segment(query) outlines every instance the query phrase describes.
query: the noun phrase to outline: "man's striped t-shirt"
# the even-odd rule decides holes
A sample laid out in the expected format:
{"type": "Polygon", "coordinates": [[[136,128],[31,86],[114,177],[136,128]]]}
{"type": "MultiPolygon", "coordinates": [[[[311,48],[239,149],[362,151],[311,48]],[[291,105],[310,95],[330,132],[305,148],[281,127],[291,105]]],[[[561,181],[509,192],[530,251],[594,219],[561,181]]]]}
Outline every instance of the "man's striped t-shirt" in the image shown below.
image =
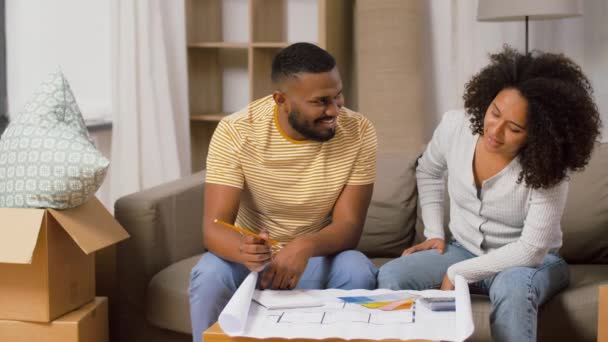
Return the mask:
{"type": "Polygon", "coordinates": [[[336,133],[332,139],[324,142],[310,140],[298,141],[291,139],[279,128],[276,105],[271,95],[251,103],[243,110],[226,117],[219,122],[211,141],[208,155],[206,182],[236,187],[243,190],[236,220],[236,225],[258,232],[263,229],[269,230],[270,237],[286,243],[301,235],[318,231],[330,223],[332,210],[345,185],[365,185],[374,183],[377,142],[375,130],[370,121],[360,114],[343,108],[337,120],[336,133]]]}

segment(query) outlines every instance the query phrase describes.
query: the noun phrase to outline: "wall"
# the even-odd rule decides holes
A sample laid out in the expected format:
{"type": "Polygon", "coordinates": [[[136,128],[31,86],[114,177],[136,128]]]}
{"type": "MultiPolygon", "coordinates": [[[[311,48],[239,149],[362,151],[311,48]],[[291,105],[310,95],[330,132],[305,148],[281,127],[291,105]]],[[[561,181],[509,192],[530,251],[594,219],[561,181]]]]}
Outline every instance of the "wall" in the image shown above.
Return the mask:
{"type": "Polygon", "coordinates": [[[15,113],[23,107],[28,98],[48,73],[60,68],[68,79],[85,118],[109,117],[111,105],[110,88],[110,2],[103,0],[6,0],[7,67],[7,77],[9,108],[9,113],[15,113]]]}

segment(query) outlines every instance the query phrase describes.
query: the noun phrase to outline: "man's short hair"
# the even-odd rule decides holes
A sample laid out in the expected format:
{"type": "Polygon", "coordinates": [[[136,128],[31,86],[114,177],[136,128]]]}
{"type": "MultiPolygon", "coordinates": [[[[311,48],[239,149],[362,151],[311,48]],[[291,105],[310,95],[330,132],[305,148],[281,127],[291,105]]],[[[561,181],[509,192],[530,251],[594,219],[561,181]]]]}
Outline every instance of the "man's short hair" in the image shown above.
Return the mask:
{"type": "Polygon", "coordinates": [[[334,57],[323,49],[313,44],[301,42],[302,43],[295,43],[281,50],[274,58],[272,64],[271,78],[274,83],[278,83],[287,78],[295,76],[300,73],[320,73],[332,71],[336,65],[334,57]]]}

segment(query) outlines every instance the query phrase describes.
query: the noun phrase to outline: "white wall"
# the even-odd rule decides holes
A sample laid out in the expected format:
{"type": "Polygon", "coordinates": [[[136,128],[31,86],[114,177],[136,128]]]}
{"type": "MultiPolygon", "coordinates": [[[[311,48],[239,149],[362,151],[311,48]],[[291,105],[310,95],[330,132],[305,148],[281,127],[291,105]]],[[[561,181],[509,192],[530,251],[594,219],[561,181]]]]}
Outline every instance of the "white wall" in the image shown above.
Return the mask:
{"type": "Polygon", "coordinates": [[[33,92],[49,73],[60,67],[69,81],[85,119],[104,117],[110,117],[111,100],[110,83],[110,0],[6,0],[7,76],[9,115],[14,114],[21,110],[33,92]]]}

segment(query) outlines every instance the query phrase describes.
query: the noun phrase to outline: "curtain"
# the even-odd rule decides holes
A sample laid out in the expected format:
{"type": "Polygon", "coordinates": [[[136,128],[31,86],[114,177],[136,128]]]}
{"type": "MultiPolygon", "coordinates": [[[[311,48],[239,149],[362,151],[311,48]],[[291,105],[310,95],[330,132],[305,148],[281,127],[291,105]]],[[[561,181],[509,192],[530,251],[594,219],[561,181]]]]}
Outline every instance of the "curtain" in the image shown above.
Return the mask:
{"type": "Polygon", "coordinates": [[[425,125],[424,104],[427,100],[425,72],[426,59],[423,52],[426,45],[421,29],[426,21],[422,11],[423,7],[420,1],[387,0],[357,0],[355,7],[355,63],[357,82],[356,86],[358,106],[356,109],[365,115],[373,122],[378,133],[379,151],[384,152],[407,149],[417,150],[426,142],[424,137],[425,125]]]}
{"type": "MultiPolygon", "coordinates": [[[[523,21],[494,22],[476,22],[477,1],[463,0],[433,0],[424,2],[428,36],[430,70],[425,76],[430,83],[426,104],[434,123],[426,127],[426,140],[430,139],[433,129],[443,113],[448,110],[463,107],[464,84],[477,72],[489,62],[488,53],[499,51],[505,43],[524,52],[525,36],[525,25],[523,21]]],[[[595,95],[605,127],[608,123],[608,25],[604,22],[608,16],[608,2],[604,0],[584,0],[584,16],[553,20],[530,20],[529,31],[530,50],[538,49],[547,52],[556,52],[563,53],[580,65],[594,87],[595,95]]],[[[603,140],[607,141],[608,137],[604,128],[603,140]]]]}
{"type": "Polygon", "coordinates": [[[140,0],[114,0],[112,4],[112,91],[113,127],[110,178],[110,194],[112,203],[119,197],[175,179],[190,173],[190,158],[186,53],[185,12],[184,1],[140,0]]]}
{"type": "Polygon", "coordinates": [[[5,16],[5,0],[0,0],[0,137],[8,124],[8,114],[7,91],[7,80],[6,57],[6,36],[5,27],[6,23],[5,16]]]}

